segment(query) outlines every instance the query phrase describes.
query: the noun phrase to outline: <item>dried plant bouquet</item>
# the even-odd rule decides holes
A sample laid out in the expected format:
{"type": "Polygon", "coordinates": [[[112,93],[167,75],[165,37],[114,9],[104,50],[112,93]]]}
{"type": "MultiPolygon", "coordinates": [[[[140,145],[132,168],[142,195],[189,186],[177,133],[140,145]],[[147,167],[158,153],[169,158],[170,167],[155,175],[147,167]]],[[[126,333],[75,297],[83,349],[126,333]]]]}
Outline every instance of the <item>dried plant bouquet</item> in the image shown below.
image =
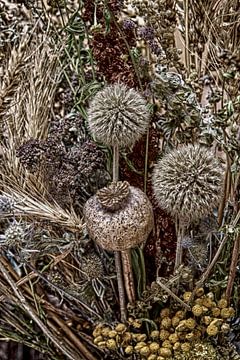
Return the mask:
{"type": "Polygon", "coordinates": [[[115,360],[119,359],[140,360],[235,360],[240,359],[240,282],[239,278],[240,226],[240,33],[240,10],[238,1],[154,0],[21,0],[0,0],[0,301],[0,360],[11,360],[115,360]],[[22,345],[21,352],[13,352],[14,343],[22,345]]]}

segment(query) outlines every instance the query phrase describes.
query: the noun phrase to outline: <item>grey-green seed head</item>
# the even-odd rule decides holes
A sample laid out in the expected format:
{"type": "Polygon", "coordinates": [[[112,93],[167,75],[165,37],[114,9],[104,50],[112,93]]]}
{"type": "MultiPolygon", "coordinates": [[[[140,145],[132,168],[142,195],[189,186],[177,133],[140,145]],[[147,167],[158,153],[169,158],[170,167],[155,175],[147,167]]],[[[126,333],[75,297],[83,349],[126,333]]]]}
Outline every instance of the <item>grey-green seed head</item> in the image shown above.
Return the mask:
{"type": "Polygon", "coordinates": [[[218,205],[221,194],[223,175],[223,169],[218,160],[210,150],[204,147],[197,145],[188,145],[168,152],[155,166],[152,179],[154,192],[160,206],[174,216],[178,216],[181,219],[190,222],[197,220],[208,214],[218,205]]]}
{"type": "Polygon", "coordinates": [[[91,132],[98,141],[104,144],[112,146],[117,144],[121,147],[130,147],[145,133],[149,125],[150,115],[146,106],[146,102],[142,96],[137,91],[122,84],[117,83],[112,85],[107,86],[96,94],[91,103],[88,112],[88,125],[91,132]]]}

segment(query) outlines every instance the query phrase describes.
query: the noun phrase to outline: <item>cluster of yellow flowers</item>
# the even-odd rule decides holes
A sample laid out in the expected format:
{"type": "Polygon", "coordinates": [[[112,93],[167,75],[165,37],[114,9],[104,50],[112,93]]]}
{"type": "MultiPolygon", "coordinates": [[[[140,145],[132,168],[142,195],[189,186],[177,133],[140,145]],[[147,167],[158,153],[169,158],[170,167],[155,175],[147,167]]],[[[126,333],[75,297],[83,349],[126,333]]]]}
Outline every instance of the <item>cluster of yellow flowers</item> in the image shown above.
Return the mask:
{"type": "MultiPolygon", "coordinates": [[[[143,325],[141,319],[128,318],[128,324],[119,323],[113,328],[102,324],[98,324],[93,332],[94,342],[99,348],[106,348],[110,350],[118,350],[121,348],[127,356],[133,354],[138,354],[141,359],[153,360],[176,359],[188,359],[196,350],[196,344],[203,346],[213,354],[213,347],[207,342],[202,342],[202,338],[206,340],[220,333],[227,333],[230,329],[229,324],[225,321],[234,316],[234,309],[228,306],[226,299],[222,298],[215,303],[213,293],[204,294],[204,288],[199,288],[196,292],[196,296],[191,305],[191,311],[178,310],[173,312],[170,308],[162,308],[159,318],[154,320],[157,326],[156,330],[153,330],[150,334],[142,333],[143,325]]],[[[185,292],[182,298],[187,303],[192,297],[192,292],[185,292]]]]}

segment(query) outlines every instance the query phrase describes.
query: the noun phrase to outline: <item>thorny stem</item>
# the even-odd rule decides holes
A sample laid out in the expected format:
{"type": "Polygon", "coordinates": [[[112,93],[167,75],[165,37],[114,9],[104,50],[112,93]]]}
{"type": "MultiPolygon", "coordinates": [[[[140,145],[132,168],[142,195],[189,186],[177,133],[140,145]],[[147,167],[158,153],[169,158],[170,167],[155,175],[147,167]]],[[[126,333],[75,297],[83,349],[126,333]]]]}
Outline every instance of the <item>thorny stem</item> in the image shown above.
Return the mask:
{"type": "MultiPolygon", "coordinates": [[[[115,260],[115,264],[117,275],[118,288],[119,296],[120,307],[121,319],[122,322],[125,322],[127,318],[126,302],[124,286],[123,278],[123,274],[121,260],[121,252],[115,250],[114,254],[115,260]]],[[[117,143],[113,148],[113,182],[114,182],[118,181],[119,173],[119,146],[117,143]]]]}
{"type": "Polygon", "coordinates": [[[33,308],[28,304],[25,298],[12,279],[8,273],[0,260],[0,270],[2,273],[4,277],[11,287],[16,296],[21,304],[23,308],[26,312],[36,323],[43,332],[55,345],[67,358],[72,360],[76,360],[75,356],[72,355],[69,350],[64,347],[56,337],[52,334],[35,313],[33,308]]]}
{"type": "Polygon", "coordinates": [[[229,304],[233,287],[233,286],[236,274],[237,266],[239,257],[240,247],[240,235],[238,235],[235,240],[234,245],[234,247],[232,253],[232,257],[229,274],[226,292],[226,298],[228,301],[229,304]]]}

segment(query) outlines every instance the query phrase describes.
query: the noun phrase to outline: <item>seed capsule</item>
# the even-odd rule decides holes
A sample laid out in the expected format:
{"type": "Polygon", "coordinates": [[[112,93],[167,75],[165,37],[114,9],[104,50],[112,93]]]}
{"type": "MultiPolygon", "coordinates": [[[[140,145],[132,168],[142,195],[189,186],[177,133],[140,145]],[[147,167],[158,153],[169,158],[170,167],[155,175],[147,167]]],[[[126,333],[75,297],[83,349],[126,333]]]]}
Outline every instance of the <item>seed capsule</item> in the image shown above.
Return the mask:
{"type": "Polygon", "coordinates": [[[160,347],[159,343],[155,342],[153,342],[149,344],[149,347],[152,353],[153,352],[154,353],[158,351],[160,347]]]}
{"type": "Polygon", "coordinates": [[[137,352],[138,351],[142,348],[148,345],[144,342],[139,342],[139,344],[138,342],[134,348],[137,352]]]}
{"type": "Polygon", "coordinates": [[[163,347],[159,349],[159,355],[160,355],[165,358],[171,357],[172,353],[170,349],[168,348],[163,348],[163,347]]]}
{"type": "Polygon", "coordinates": [[[151,352],[149,347],[147,346],[142,347],[139,351],[139,353],[143,356],[148,356],[151,352]]]}
{"type": "Polygon", "coordinates": [[[216,336],[218,333],[219,332],[217,326],[213,325],[210,324],[207,328],[206,330],[208,335],[211,336],[216,336]]]}
{"type": "Polygon", "coordinates": [[[192,311],[195,317],[196,315],[197,317],[202,315],[203,311],[203,309],[201,305],[196,304],[196,306],[195,304],[192,308],[192,311]]]}
{"type": "Polygon", "coordinates": [[[170,317],[164,317],[161,322],[161,328],[165,329],[169,329],[171,327],[172,323],[172,321],[170,317]]]}
{"type": "Polygon", "coordinates": [[[163,341],[169,338],[170,333],[169,332],[169,331],[163,329],[160,331],[160,335],[159,336],[162,341],[163,341]]]}
{"type": "Polygon", "coordinates": [[[108,337],[111,338],[115,338],[117,336],[117,332],[115,330],[111,330],[110,332],[109,330],[108,337]]]}
{"type": "Polygon", "coordinates": [[[156,354],[152,354],[148,356],[147,360],[156,360],[157,359],[157,355],[156,354]]]}
{"type": "Polygon", "coordinates": [[[160,332],[158,330],[154,330],[150,333],[150,337],[153,339],[157,339],[159,336],[160,332]]]}
{"type": "Polygon", "coordinates": [[[219,317],[221,312],[220,308],[216,307],[212,308],[211,310],[213,317],[219,317]]]}
{"type": "Polygon", "coordinates": [[[110,339],[106,341],[106,345],[108,349],[113,350],[115,350],[117,347],[116,341],[114,339],[110,339]]]}
{"type": "Polygon", "coordinates": [[[227,304],[227,300],[222,298],[222,300],[221,298],[218,302],[218,307],[221,309],[227,308],[228,302],[227,304]]]}
{"type": "Polygon", "coordinates": [[[181,344],[181,350],[184,352],[189,352],[191,348],[191,347],[189,343],[185,342],[186,343],[181,344]]]}
{"type": "Polygon", "coordinates": [[[199,297],[203,296],[204,294],[204,289],[202,288],[198,288],[195,293],[196,296],[199,297]]]}
{"type": "Polygon", "coordinates": [[[133,348],[134,347],[130,345],[125,348],[125,353],[128,354],[132,354],[134,350],[133,348]]]}
{"type": "Polygon", "coordinates": [[[190,299],[192,295],[192,292],[186,292],[183,294],[183,298],[185,302],[188,302],[190,299]]]}
{"type": "Polygon", "coordinates": [[[192,318],[190,318],[186,320],[185,323],[186,327],[191,330],[193,330],[196,326],[196,321],[192,318]]]}
{"type": "Polygon", "coordinates": [[[94,339],[93,343],[94,341],[94,344],[98,344],[99,342],[103,341],[103,337],[102,336],[98,336],[94,339]]]}
{"type": "Polygon", "coordinates": [[[116,331],[120,333],[123,333],[127,329],[125,324],[120,323],[116,325],[115,330],[116,331]]]}

